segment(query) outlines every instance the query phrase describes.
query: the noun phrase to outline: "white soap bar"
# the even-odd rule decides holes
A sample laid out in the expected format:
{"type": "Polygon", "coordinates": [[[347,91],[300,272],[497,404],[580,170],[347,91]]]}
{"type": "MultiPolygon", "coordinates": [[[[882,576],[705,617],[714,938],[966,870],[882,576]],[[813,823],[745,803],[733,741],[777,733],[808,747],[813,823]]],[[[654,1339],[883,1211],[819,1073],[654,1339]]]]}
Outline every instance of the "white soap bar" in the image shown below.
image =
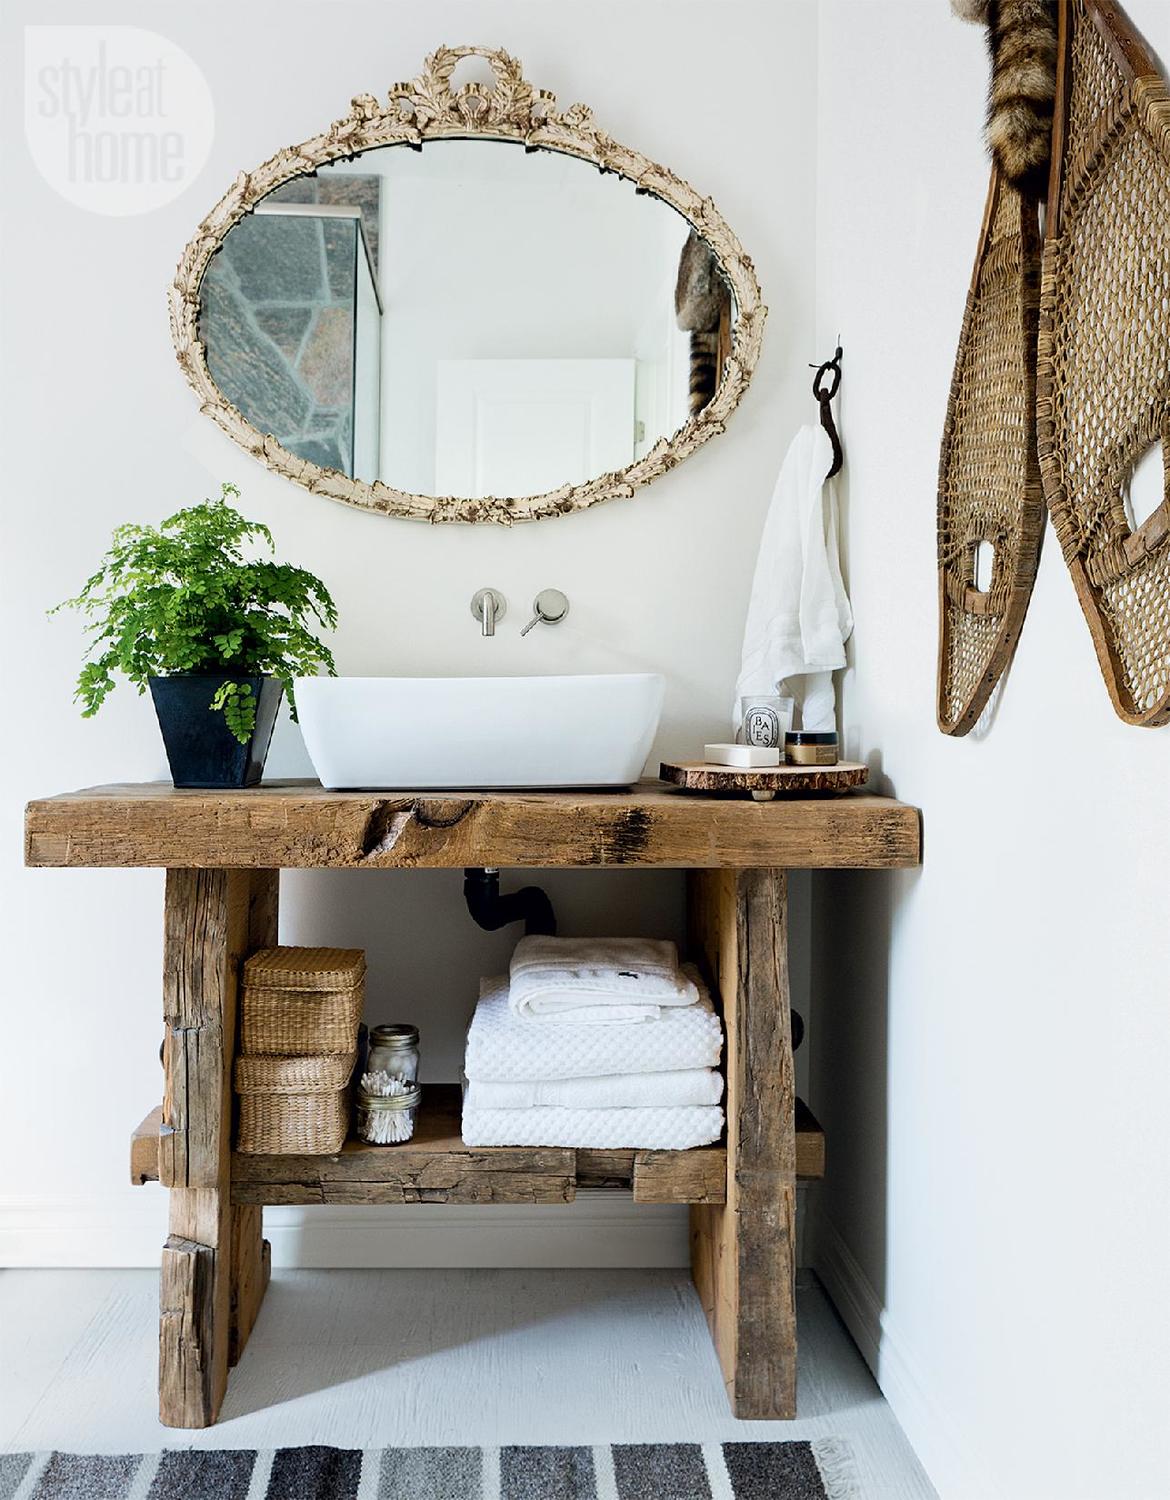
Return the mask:
{"type": "Polygon", "coordinates": [[[740,768],[769,768],[778,766],[781,762],[781,751],[777,748],[722,743],[705,745],[704,761],[709,764],[740,768]]]}

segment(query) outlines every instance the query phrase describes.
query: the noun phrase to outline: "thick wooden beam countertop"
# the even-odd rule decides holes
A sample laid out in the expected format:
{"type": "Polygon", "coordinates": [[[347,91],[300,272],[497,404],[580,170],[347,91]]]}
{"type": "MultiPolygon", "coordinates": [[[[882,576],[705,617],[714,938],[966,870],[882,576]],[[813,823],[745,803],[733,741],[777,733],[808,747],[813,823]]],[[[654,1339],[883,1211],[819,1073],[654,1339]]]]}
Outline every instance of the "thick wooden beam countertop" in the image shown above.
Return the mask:
{"type": "Polygon", "coordinates": [[[893,868],[917,865],[920,858],[920,817],[915,807],[865,793],[764,803],[698,796],[649,780],[627,791],[441,791],[326,791],[315,781],[275,781],[237,791],[176,790],[168,783],[110,785],[33,801],[26,808],[26,864],[40,867],[301,868],[546,867],[650,866],[684,868],[893,868]]]}

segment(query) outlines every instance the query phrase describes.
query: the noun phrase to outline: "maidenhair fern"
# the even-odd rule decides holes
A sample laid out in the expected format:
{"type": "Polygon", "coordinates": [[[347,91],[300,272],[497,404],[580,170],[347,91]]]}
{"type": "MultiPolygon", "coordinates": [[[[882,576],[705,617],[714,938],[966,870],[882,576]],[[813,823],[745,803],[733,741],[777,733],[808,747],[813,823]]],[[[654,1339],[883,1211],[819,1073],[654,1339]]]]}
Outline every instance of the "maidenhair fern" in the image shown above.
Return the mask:
{"type": "Polygon", "coordinates": [[[224,483],[220,498],[183,509],[156,526],[124,524],[113,533],[113,544],[79,594],[56,608],[75,608],[91,618],[92,641],[74,693],[87,718],[96,713],[113,687],[118,672],[144,692],[151,676],[225,673],[210,703],[239,742],[246,744],[254,729],[256,704],[251,688],[232,679],[237,676],[270,675],[282,681],[295,720],[291,678],[312,673],[320,666],[335,674],[332,652],[312,631],[337,626],[337,610],[325,585],[309,571],[254,554],[259,546],[275,551],[268,527],[245,519],[227,501],[240,498],[237,487],[224,483]]]}

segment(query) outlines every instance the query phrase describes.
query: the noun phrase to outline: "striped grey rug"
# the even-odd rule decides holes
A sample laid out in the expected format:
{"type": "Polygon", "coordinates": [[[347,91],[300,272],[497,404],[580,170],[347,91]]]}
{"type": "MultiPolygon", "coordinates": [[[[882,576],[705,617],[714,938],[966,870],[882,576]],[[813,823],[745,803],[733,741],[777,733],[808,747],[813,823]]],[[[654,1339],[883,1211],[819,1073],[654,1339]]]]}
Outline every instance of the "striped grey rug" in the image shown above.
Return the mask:
{"type": "Polygon", "coordinates": [[[853,1500],[858,1494],[847,1446],[835,1439],[813,1442],[635,1445],[580,1447],[433,1447],[356,1450],[310,1447],[269,1450],[172,1450],[149,1455],[0,1454],[0,1500],[853,1500]]]}

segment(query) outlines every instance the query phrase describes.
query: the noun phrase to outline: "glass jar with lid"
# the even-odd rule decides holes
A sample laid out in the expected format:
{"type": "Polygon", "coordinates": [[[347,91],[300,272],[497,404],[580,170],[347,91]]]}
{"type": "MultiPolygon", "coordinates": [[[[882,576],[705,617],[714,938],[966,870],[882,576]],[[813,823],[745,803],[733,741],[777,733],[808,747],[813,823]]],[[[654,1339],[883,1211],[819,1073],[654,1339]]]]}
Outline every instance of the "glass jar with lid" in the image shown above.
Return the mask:
{"type": "Polygon", "coordinates": [[[417,1082],[419,1070],[419,1032],[416,1026],[409,1024],[382,1024],[374,1027],[370,1033],[368,1059],[365,1070],[371,1074],[382,1072],[411,1083],[417,1082]]]}
{"type": "Polygon", "coordinates": [[[416,1114],[422,1090],[420,1086],[395,1083],[393,1087],[402,1091],[392,1094],[373,1094],[363,1090],[359,1091],[356,1106],[356,1129],[360,1139],[373,1145],[390,1145],[402,1143],[411,1139],[414,1132],[416,1114]]]}

